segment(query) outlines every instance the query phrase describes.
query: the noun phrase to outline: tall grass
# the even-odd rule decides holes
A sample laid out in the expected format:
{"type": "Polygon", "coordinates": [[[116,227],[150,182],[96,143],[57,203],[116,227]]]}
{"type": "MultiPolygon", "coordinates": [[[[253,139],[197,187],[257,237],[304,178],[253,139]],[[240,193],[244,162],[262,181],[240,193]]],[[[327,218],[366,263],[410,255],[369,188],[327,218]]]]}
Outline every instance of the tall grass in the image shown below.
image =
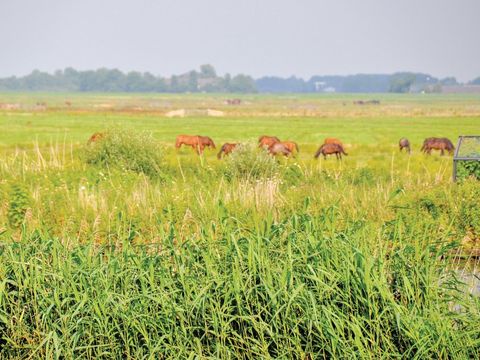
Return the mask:
{"type": "Polygon", "coordinates": [[[307,213],[298,213],[278,223],[258,221],[259,230],[240,237],[235,227],[226,224],[220,228],[221,238],[214,237],[210,228],[201,227],[202,238],[188,238],[181,241],[173,226],[163,234],[160,242],[152,246],[132,247],[127,240],[116,246],[67,246],[38,232],[26,234],[20,242],[1,247],[0,330],[2,345],[0,353],[3,358],[190,358],[392,358],[471,358],[477,356],[480,348],[478,299],[464,296],[455,277],[442,271],[442,265],[436,259],[447,251],[449,243],[426,246],[432,242],[427,231],[419,238],[417,231],[397,232],[390,241],[374,243],[367,225],[350,224],[341,229],[333,226],[334,213],[328,211],[314,218],[307,213]],[[454,305],[462,311],[451,311],[454,305]]]}

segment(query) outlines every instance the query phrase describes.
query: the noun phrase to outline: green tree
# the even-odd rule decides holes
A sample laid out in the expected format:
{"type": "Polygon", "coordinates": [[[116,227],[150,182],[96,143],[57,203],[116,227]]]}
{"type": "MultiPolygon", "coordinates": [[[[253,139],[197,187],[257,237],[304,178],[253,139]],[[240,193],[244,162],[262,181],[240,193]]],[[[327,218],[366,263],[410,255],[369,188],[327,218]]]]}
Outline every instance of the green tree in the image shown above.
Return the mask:
{"type": "Polygon", "coordinates": [[[256,89],[255,82],[253,78],[249,76],[241,74],[239,74],[232,78],[230,82],[229,87],[227,90],[230,92],[247,93],[252,93],[257,91],[256,89]]]}
{"type": "Polygon", "coordinates": [[[190,71],[189,75],[188,86],[188,90],[192,92],[197,92],[198,90],[198,76],[196,71],[190,71]]]}
{"type": "Polygon", "coordinates": [[[201,65],[200,68],[201,76],[207,78],[216,77],[216,71],[214,67],[212,65],[208,64],[203,64],[205,65],[201,65]]]}
{"type": "Polygon", "coordinates": [[[476,78],[470,82],[470,84],[475,85],[480,85],[480,77],[478,77],[476,78]]]}
{"type": "Polygon", "coordinates": [[[391,77],[390,81],[390,85],[389,92],[400,93],[405,93],[410,91],[411,86],[415,83],[416,77],[414,74],[408,73],[398,73],[400,74],[395,74],[391,77]]]}

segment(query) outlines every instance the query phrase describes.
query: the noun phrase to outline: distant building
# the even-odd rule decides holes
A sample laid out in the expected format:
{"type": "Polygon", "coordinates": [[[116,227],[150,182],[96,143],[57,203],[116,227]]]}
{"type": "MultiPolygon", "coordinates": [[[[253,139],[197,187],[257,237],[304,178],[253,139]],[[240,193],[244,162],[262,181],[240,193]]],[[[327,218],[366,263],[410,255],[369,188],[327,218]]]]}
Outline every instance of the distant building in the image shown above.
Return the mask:
{"type": "Polygon", "coordinates": [[[316,93],[317,92],[325,92],[332,93],[336,91],[335,87],[327,86],[327,83],[324,81],[316,81],[314,84],[316,93]]]}

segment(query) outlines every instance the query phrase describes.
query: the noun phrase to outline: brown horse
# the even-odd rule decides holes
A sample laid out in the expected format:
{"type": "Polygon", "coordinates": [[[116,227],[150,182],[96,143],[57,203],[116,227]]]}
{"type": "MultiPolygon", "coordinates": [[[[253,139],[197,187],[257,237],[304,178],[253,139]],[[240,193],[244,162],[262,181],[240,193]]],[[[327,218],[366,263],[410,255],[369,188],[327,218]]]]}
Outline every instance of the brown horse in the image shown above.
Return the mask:
{"type": "Polygon", "coordinates": [[[175,143],[176,148],[180,148],[182,145],[191,146],[198,154],[202,154],[205,147],[210,147],[215,149],[215,145],[213,141],[210,137],[206,136],[202,136],[196,135],[195,136],[189,135],[179,135],[176,139],[176,145],[175,143]]]}
{"type": "Polygon", "coordinates": [[[405,148],[408,153],[411,153],[411,149],[409,140],[406,138],[401,138],[399,141],[399,146],[400,152],[405,148]]]}
{"type": "Polygon", "coordinates": [[[275,143],[280,142],[280,140],[278,137],[272,136],[268,136],[264,135],[260,137],[258,141],[259,141],[259,147],[269,147],[275,143]]]}
{"type": "Polygon", "coordinates": [[[344,150],[343,146],[339,144],[329,143],[331,144],[325,144],[321,145],[315,154],[315,159],[316,159],[322,154],[326,160],[327,155],[335,154],[337,159],[342,159],[342,154],[347,155],[348,155],[344,150]]]}
{"type": "Polygon", "coordinates": [[[105,138],[106,134],[102,132],[95,132],[95,133],[91,135],[87,143],[87,144],[91,144],[99,141],[105,138]]]}
{"type": "Polygon", "coordinates": [[[272,144],[268,147],[268,151],[271,155],[275,156],[276,155],[283,155],[287,157],[288,156],[292,153],[287,146],[280,142],[277,142],[272,144]]]}
{"type": "Polygon", "coordinates": [[[335,138],[325,138],[324,143],[325,144],[337,144],[343,147],[343,144],[339,139],[335,138]]]}
{"type": "Polygon", "coordinates": [[[233,99],[227,99],[225,100],[225,104],[230,105],[237,105],[241,104],[241,99],[235,98],[233,99]]]}
{"type": "Polygon", "coordinates": [[[451,154],[452,154],[455,148],[452,142],[447,138],[440,138],[432,137],[424,140],[421,150],[425,153],[430,155],[432,150],[440,150],[440,155],[443,156],[446,150],[451,154]]]}
{"type": "Polygon", "coordinates": [[[220,159],[222,158],[222,154],[225,156],[231,153],[236,147],[240,145],[239,143],[226,143],[224,144],[223,144],[218,154],[217,153],[217,158],[220,159]]]}
{"type": "Polygon", "coordinates": [[[293,154],[294,151],[299,152],[299,148],[297,143],[292,141],[282,141],[281,144],[282,144],[293,154]]]}
{"type": "Polygon", "coordinates": [[[210,137],[206,136],[202,136],[198,135],[200,147],[201,147],[202,150],[202,152],[205,147],[209,147],[213,149],[216,149],[216,147],[213,141],[210,137]]]}

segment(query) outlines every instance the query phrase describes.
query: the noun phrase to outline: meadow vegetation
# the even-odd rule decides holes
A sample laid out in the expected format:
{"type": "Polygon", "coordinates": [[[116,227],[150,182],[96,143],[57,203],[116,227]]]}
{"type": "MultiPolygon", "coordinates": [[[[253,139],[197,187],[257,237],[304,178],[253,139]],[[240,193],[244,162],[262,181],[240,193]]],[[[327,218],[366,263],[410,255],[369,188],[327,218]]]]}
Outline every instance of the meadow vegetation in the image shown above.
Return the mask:
{"type": "Polygon", "coordinates": [[[148,358],[419,358],[478,358],[480,347],[480,299],[461,275],[475,271],[480,247],[480,185],[474,178],[452,183],[452,157],[420,154],[419,149],[424,137],[469,135],[480,129],[480,99],[473,97],[422,96],[381,96],[381,106],[354,107],[351,96],[243,96],[243,105],[223,108],[221,96],[117,95],[67,96],[73,105],[66,109],[59,95],[7,94],[3,98],[28,105],[34,95],[52,105],[46,111],[20,110],[0,113],[0,358],[148,358]],[[224,141],[245,143],[224,160],[217,160],[215,150],[198,157],[190,148],[174,149],[174,137],[180,133],[210,135],[219,148],[224,141]],[[295,159],[274,159],[256,147],[255,140],[264,133],[299,142],[300,152],[295,159]],[[167,120],[162,113],[177,105],[187,108],[211,107],[214,103],[227,112],[225,118],[196,117],[167,120]],[[343,161],[313,159],[313,154],[325,136],[343,139],[348,154],[343,161]],[[398,153],[397,141],[402,135],[411,139],[413,154],[398,153]],[[98,143],[86,145],[91,133],[107,130],[107,136],[98,143]],[[112,104],[108,109],[94,107],[102,103],[112,104]]]}

